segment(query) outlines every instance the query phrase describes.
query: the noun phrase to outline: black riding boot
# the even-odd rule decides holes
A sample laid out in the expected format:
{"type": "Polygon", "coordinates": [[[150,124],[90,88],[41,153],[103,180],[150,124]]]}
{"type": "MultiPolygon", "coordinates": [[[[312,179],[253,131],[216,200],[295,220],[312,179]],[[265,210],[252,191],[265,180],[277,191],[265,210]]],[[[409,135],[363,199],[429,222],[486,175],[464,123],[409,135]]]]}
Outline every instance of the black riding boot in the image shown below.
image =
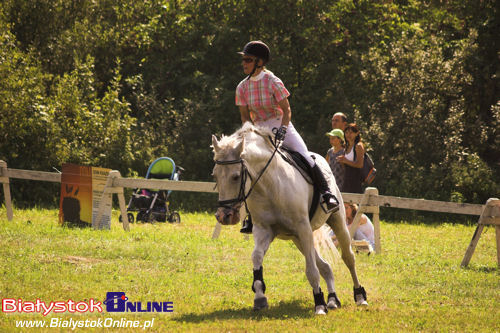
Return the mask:
{"type": "Polygon", "coordinates": [[[319,190],[321,194],[320,205],[325,212],[326,213],[333,213],[339,210],[339,204],[337,198],[330,191],[329,186],[320,168],[316,164],[312,167],[313,175],[313,182],[317,185],[319,190]]]}
{"type": "Polygon", "coordinates": [[[250,234],[252,233],[253,226],[251,216],[249,213],[246,218],[245,218],[243,222],[243,226],[240,230],[241,233],[250,234]]]}

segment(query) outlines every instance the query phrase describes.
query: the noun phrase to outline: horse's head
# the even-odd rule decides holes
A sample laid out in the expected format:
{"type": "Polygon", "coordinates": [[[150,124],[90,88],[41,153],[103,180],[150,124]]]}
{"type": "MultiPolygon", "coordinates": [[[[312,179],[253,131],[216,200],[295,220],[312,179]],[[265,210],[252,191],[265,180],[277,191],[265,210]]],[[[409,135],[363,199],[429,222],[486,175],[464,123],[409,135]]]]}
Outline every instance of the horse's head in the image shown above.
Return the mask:
{"type": "Polygon", "coordinates": [[[213,175],[217,184],[219,195],[218,209],[216,215],[218,222],[225,225],[238,223],[240,219],[240,209],[246,200],[245,187],[248,177],[256,174],[250,165],[257,164],[261,161],[268,161],[271,154],[271,149],[272,145],[267,138],[272,134],[269,130],[254,127],[251,123],[247,122],[242,128],[229,137],[223,136],[220,141],[214,136],[212,136],[212,145],[214,152],[214,159],[216,164],[213,170],[213,175]]]}
{"type": "Polygon", "coordinates": [[[216,213],[216,218],[218,222],[224,225],[233,225],[239,222],[240,218],[239,212],[244,200],[242,196],[244,196],[245,181],[246,171],[245,173],[244,161],[240,158],[244,148],[244,138],[232,136],[230,137],[223,137],[219,142],[215,136],[212,136],[212,145],[214,152],[214,159],[216,164],[213,170],[213,174],[218,188],[219,196],[219,206],[216,213]]]}

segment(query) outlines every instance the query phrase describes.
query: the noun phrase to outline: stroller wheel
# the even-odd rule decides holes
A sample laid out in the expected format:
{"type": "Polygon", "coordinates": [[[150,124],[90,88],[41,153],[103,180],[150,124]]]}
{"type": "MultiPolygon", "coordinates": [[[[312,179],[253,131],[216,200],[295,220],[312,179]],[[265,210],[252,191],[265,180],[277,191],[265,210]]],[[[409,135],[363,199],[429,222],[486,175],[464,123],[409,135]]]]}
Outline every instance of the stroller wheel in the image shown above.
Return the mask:
{"type": "Polygon", "coordinates": [[[171,213],[168,219],[168,221],[171,223],[180,223],[181,221],[180,214],[177,212],[175,211],[171,213]]]}

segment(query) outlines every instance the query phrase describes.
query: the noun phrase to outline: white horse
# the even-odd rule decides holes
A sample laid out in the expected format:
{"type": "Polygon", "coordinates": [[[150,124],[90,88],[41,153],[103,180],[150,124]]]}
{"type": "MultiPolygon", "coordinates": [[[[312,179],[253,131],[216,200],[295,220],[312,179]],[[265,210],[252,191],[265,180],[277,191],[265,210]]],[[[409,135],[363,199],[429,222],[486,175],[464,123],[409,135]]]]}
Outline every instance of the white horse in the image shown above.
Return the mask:
{"type": "Polygon", "coordinates": [[[314,245],[313,231],[327,223],[334,231],[340,244],[343,260],[350,271],[353,281],[356,305],[367,305],[365,291],[358,281],[355,265],[355,258],[351,246],[350,236],[345,221],[345,212],[341,194],[327,163],[321,156],[315,155],[316,161],[323,170],[328,170],[326,177],[333,193],[338,198],[340,210],[330,215],[317,207],[311,221],[309,217],[309,208],[312,202],[313,188],[297,169],[284,160],[276,151],[274,144],[270,138],[274,137],[268,129],[256,127],[248,122],[230,137],[223,136],[219,142],[216,137],[212,136],[215,165],[213,173],[219,192],[219,207],[216,214],[217,220],[223,225],[239,223],[240,217],[239,210],[245,204],[251,214],[253,222],[253,234],[255,245],[252,255],[254,280],[251,288],[255,292],[254,303],[254,311],[268,307],[262,268],[263,258],[271,243],[277,237],[283,239],[291,239],[306,258],[306,276],[313,289],[316,314],[326,314],[327,308],[336,309],[341,305],[335,292],[334,279],[331,267],[319,254],[314,245]],[[327,304],[320,288],[320,275],[325,279],[328,290],[327,304]]]}

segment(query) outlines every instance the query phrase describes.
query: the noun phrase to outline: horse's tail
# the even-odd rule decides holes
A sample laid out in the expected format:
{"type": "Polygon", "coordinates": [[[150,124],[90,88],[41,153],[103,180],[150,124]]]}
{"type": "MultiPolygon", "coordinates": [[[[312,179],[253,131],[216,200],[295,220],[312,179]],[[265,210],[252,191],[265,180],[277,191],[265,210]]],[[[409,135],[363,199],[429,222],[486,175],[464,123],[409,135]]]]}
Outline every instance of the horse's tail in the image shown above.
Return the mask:
{"type": "Polygon", "coordinates": [[[313,232],[314,241],[314,245],[316,250],[321,257],[325,260],[332,266],[334,266],[340,262],[341,257],[330,235],[331,230],[326,224],[321,227],[313,232]]]}

